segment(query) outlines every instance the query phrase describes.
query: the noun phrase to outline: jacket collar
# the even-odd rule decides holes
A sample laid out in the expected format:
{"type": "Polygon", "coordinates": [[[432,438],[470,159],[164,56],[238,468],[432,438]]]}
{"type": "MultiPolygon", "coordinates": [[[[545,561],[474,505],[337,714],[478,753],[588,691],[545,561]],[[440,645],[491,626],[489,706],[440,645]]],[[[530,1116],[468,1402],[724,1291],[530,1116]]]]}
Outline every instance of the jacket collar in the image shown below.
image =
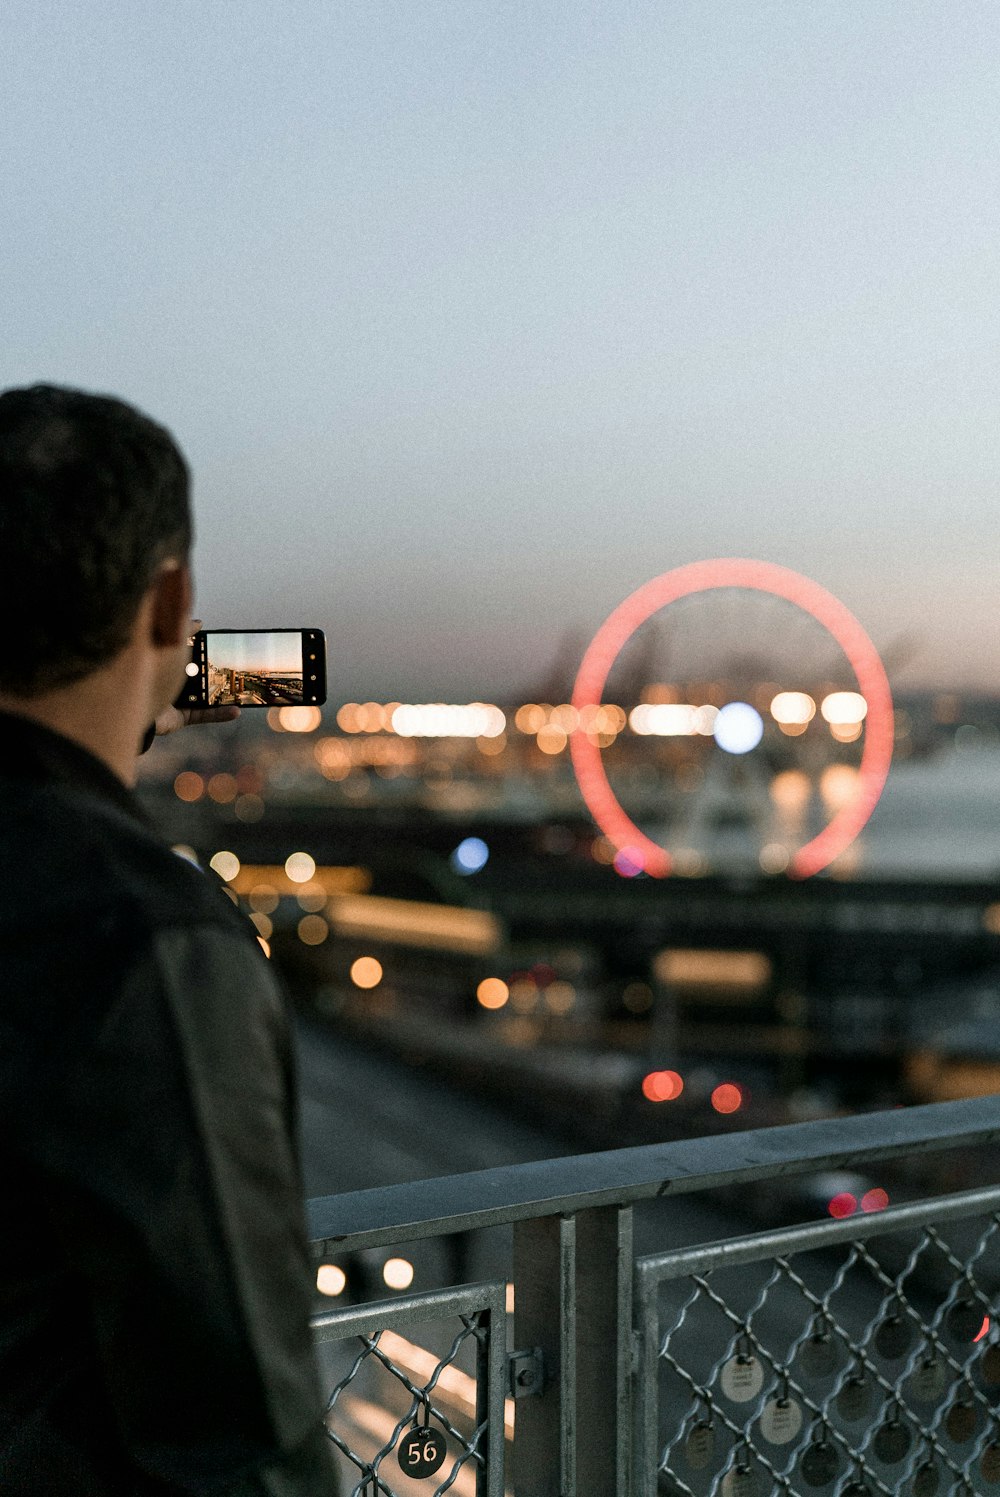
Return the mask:
{"type": "Polygon", "coordinates": [[[74,740],[18,714],[0,711],[0,778],[37,784],[66,786],[86,792],[114,805],[145,826],[150,823],[137,798],[106,764],[74,740]]]}

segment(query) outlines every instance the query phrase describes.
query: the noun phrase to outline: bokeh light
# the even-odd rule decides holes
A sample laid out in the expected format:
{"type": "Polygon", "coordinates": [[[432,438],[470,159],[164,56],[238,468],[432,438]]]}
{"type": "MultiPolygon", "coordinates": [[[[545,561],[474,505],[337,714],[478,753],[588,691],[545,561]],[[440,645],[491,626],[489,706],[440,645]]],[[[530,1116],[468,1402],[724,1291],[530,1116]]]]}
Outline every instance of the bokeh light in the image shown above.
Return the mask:
{"type": "Polygon", "coordinates": [[[613,866],[616,873],[625,878],[634,878],[643,872],[643,865],[641,855],[637,850],[631,847],[626,847],[617,851],[613,858],[613,866]]]}
{"type": "Polygon", "coordinates": [[[328,899],[327,892],[321,883],[309,883],[302,886],[295,897],[300,908],[311,913],[321,912],[326,906],[328,899]]]}
{"type": "Polygon", "coordinates": [[[812,791],[812,784],[808,775],[803,770],[789,769],[780,772],[772,778],[769,788],[769,794],[776,808],[786,816],[794,817],[802,814],[808,806],[812,791]]]}
{"type": "Polygon", "coordinates": [[[392,1257],[385,1262],[382,1272],[384,1281],[388,1287],[397,1290],[409,1288],[413,1281],[414,1275],[414,1268],[410,1261],[400,1257],[392,1257]]]}
{"type": "Polygon", "coordinates": [[[768,842],[762,847],[758,856],[758,861],[762,872],[768,875],[775,875],[786,871],[790,863],[790,852],[783,844],[775,842],[768,842]]]}
{"type": "Polygon", "coordinates": [[[299,851],[292,854],[288,857],[284,865],[286,875],[292,882],[304,884],[312,880],[316,872],[316,864],[314,859],[307,853],[299,851]]]}
{"type": "Polygon", "coordinates": [[[176,776],[174,783],[174,792],[179,799],[187,803],[193,803],[200,799],[204,793],[205,787],[204,780],[200,774],[190,771],[183,771],[176,776]]]}
{"type": "Polygon", "coordinates": [[[716,1086],[711,1094],[711,1104],[714,1110],[722,1114],[730,1114],[736,1112],[743,1105],[743,1094],[741,1088],[734,1083],[727,1082],[716,1086]]]}
{"type": "Polygon", "coordinates": [[[539,729],[536,739],[537,748],[545,754],[552,756],[557,755],[565,750],[569,741],[569,737],[567,731],[553,722],[549,722],[539,729]]]}
{"type": "Polygon", "coordinates": [[[638,735],[673,736],[689,736],[696,733],[696,717],[700,709],[688,704],[664,703],[660,704],[642,703],[633,709],[628,718],[629,728],[638,735]]]}
{"type": "Polygon", "coordinates": [[[563,703],[554,707],[550,715],[550,721],[552,725],[568,734],[576,730],[580,723],[580,715],[577,709],[569,703],[563,703]]]}
{"type": "Polygon", "coordinates": [[[545,1006],[550,1013],[561,1016],[570,1012],[575,1005],[576,999],[576,991],[574,985],[566,981],[557,979],[546,986],[543,996],[545,1006]]]}
{"type": "Polygon", "coordinates": [[[317,914],[306,914],[298,921],[297,932],[300,940],[304,945],[315,946],[322,944],[327,938],[329,934],[329,925],[323,917],[317,914]]]}
{"type": "Polygon", "coordinates": [[[760,713],[750,704],[738,701],[729,703],[720,709],[716,717],[713,729],[713,735],[718,746],[726,752],[735,755],[747,754],[757,747],[763,736],[764,724],[760,713]]]}
{"type": "Polygon", "coordinates": [[[480,738],[498,737],[506,728],[506,718],[501,709],[491,704],[477,702],[463,705],[438,703],[395,705],[390,720],[391,730],[404,737],[446,738],[451,737],[480,738]]]}
{"type": "Polygon", "coordinates": [[[207,792],[210,798],[218,804],[230,804],[236,799],[239,787],[235,776],[228,773],[217,773],[210,778],[207,785],[207,792]]]}
{"type": "Polygon", "coordinates": [[[820,705],[820,712],[825,721],[831,725],[854,725],[862,722],[868,714],[868,704],[864,696],[857,692],[847,691],[839,691],[826,695],[820,705]]]}
{"type": "Polygon", "coordinates": [[[546,723],[548,714],[546,708],[538,704],[530,703],[520,706],[515,714],[515,725],[519,732],[526,735],[535,735],[546,723]]]}
{"type": "Polygon", "coordinates": [[[383,975],[383,969],[381,963],[375,958],[371,956],[363,956],[356,959],[352,964],[350,970],[351,981],[358,987],[364,990],[374,989],[381,982],[383,975]]]}
{"type": "Polygon", "coordinates": [[[820,794],[827,811],[835,812],[850,804],[857,793],[858,771],[850,765],[842,764],[833,764],[825,767],[820,776],[819,785],[820,794]]]}
{"type": "Polygon", "coordinates": [[[511,1007],[518,1013],[525,1014],[533,1012],[538,1004],[538,989],[536,983],[530,976],[522,975],[511,982],[509,992],[509,999],[511,1007]]]}
{"type": "Polygon", "coordinates": [[[652,1006],[653,999],[652,990],[647,983],[637,981],[628,984],[623,991],[622,998],[623,1006],[630,1012],[636,1014],[647,1012],[652,1006]]]}
{"type": "Polygon", "coordinates": [[[238,796],[235,803],[234,810],[237,818],[244,823],[253,823],[259,821],[263,818],[265,810],[264,801],[258,793],[248,792],[238,796]]]}
{"type": "Polygon", "coordinates": [[[210,861],[209,865],[225,882],[229,883],[238,876],[241,866],[239,858],[230,851],[220,850],[214,854],[210,861]]]}
{"type": "Polygon", "coordinates": [[[248,901],[252,910],[270,914],[277,909],[280,899],[278,891],[270,885],[262,883],[253,886],[250,890],[248,896],[248,901]]]}
{"type": "Polygon", "coordinates": [[[816,703],[809,694],[799,691],[782,691],[775,695],[770,704],[770,712],[775,722],[782,726],[806,727],[814,718],[816,711],[816,703]]]}
{"type": "Polygon", "coordinates": [[[489,859],[489,847],[483,839],[476,837],[469,837],[462,840],[451,854],[450,861],[453,870],[463,875],[471,875],[481,870],[489,859]]]}
{"type": "Polygon", "coordinates": [[[678,1072],[671,1070],[659,1070],[647,1074],[643,1079],[641,1086],[642,1093],[650,1101],[656,1103],[674,1100],[681,1095],[684,1088],[683,1079],[678,1072]]]}
{"type": "Polygon", "coordinates": [[[842,1219],[854,1214],[857,1210],[858,1202],[853,1194],[846,1191],[836,1193],[830,1200],[827,1207],[829,1215],[837,1219],[842,1219]]]}
{"type": "Polygon", "coordinates": [[[477,988],[477,1001],[484,1008],[488,1010],[498,1010],[507,1004],[509,997],[509,987],[502,979],[495,977],[487,977],[480,982],[477,988]]]}
{"type": "Polygon", "coordinates": [[[318,1291],[327,1296],[335,1297],[340,1295],[346,1287],[347,1280],[344,1270],[337,1265],[329,1264],[324,1264],[319,1266],[316,1277],[316,1286],[318,1291]]]}
{"type": "Polygon", "coordinates": [[[316,706],[288,706],[279,709],[278,721],[284,731],[292,733],[309,733],[315,731],[320,725],[322,721],[322,714],[320,708],[316,706]]]}
{"type": "Polygon", "coordinates": [[[502,755],[507,747],[507,740],[506,733],[493,737],[487,737],[481,736],[476,739],[476,745],[479,752],[486,757],[492,758],[502,755]]]}

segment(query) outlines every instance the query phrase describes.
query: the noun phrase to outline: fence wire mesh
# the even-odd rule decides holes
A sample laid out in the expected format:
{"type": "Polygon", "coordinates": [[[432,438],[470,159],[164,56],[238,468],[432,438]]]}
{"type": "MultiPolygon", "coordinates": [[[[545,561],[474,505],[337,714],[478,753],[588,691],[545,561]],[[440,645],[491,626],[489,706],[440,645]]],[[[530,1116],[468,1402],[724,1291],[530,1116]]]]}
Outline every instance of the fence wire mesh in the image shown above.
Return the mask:
{"type": "Polygon", "coordinates": [[[326,1434],[341,1456],[343,1491],[351,1497],[444,1497],[481,1497],[496,1490],[497,1447],[502,1491],[504,1390],[495,1383],[507,1350],[504,1318],[493,1304],[467,1305],[471,1292],[448,1291],[318,1316],[314,1324],[328,1388],[325,1418],[326,1434]]]}
{"type": "Polygon", "coordinates": [[[682,1277],[667,1256],[646,1262],[646,1330],[655,1336],[654,1390],[643,1389],[655,1438],[657,1484],[646,1489],[694,1497],[760,1497],[834,1492],[844,1497],[919,1497],[1000,1490],[1000,1340],[994,1306],[1000,1282],[1000,1192],[994,1210],[973,1216],[956,1196],[935,1220],[891,1230],[893,1213],[858,1222],[851,1239],[839,1231],[850,1224],[816,1224],[799,1252],[781,1253],[782,1233],[764,1234],[735,1255],[707,1253],[700,1269],[695,1253],[684,1254],[682,1277]]]}

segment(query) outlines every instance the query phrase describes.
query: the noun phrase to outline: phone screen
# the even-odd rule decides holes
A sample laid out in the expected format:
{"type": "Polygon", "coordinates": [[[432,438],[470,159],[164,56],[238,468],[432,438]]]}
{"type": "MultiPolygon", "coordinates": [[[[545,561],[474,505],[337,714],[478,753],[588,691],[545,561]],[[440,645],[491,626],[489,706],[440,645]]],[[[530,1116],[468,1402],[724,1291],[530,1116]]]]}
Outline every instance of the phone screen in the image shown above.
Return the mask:
{"type": "Polygon", "coordinates": [[[322,631],[289,629],[248,631],[206,630],[194,635],[192,663],[188,668],[189,680],[178,705],[262,707],[314,704],[325,701],[325,651],[322,631]]]}

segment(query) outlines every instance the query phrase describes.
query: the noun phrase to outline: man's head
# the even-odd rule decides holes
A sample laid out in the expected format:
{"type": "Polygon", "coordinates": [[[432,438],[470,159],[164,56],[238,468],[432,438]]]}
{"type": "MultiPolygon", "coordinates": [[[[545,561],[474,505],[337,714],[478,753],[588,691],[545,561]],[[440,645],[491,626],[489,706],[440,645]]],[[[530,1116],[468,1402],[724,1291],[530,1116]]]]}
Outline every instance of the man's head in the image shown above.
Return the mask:
{"type": "Polygon", "coordinates": [[[186,567],[192,536],[187,465],[169,433],[130,406],[113,398],[48,385],[0,393],[0,691],[27,701],[82,680],[113,661],[130,642],[142,604],[166,562],[186,567]]]}
{"type": "Polygon", "coordinates": [[[169,706],[180,690],[188,660],[192,585],[188,557],[192,534],[187,466],[170,434],[134,409],[113,398],[45,385],[0,393],[0,708],[32,719],[76,741],[106,761],[125,783],[134,782],[136,750],[147,726],[169,706]]]}

